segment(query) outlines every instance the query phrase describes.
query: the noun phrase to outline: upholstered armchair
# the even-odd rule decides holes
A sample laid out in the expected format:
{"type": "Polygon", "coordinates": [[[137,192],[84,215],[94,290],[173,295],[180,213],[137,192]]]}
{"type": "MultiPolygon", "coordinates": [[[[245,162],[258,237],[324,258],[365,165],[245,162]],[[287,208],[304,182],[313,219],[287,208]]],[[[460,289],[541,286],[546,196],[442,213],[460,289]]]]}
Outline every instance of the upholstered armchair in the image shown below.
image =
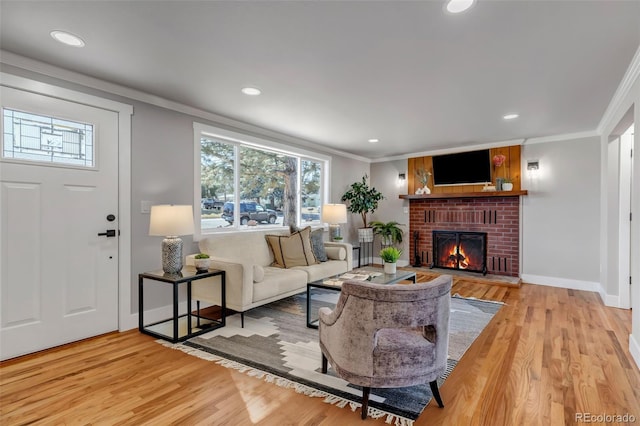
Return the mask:
{"type": "Polygon", "coordinates": [[[350,383],[363,387],[362,404],[362,420],[367,417],[370,388],[394,388],[429,383],[434,397],[440,407],[444,406],[438,390],[437,380],[446,370],[448,354],[451,276],[443,275],[427,283],[383,285],[359,281],[348,281],[343,283],[339,300],[334,310],[324,307],[319,310],[319,340],[322,353],[322,372],[327,373],[327,361],[338,376],[350,383]]]}

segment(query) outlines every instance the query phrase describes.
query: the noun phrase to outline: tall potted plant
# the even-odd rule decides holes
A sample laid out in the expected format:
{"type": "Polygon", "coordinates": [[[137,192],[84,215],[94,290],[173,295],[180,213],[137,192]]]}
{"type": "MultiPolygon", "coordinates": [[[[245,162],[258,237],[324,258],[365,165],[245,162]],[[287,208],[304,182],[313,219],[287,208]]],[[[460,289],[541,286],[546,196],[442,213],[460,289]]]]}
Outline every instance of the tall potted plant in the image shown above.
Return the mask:
{"type": "Polygon", "coordinates": [[[351,184],[350,189],[342,196],[341,201],[348,203],[347,208],[351,213],[360,214],[363,222],[364,227],[359,230],[359,241],[364,242],[369,242],[373,241],[373,230],[367,226],[367,213],[373,213],[378,207],[378,203],[385,197],[374,187],[369,187],[367,181],[368,175],[364,174],[362,181],[351,184]]]}

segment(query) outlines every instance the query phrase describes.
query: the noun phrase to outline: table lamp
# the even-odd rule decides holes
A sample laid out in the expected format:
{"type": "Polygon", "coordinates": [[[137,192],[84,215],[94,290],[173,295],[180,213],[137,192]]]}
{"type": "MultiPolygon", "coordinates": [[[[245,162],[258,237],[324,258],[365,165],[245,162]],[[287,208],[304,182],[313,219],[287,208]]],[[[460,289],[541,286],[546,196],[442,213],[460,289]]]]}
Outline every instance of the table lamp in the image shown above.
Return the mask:
{"type": "Polygon", "coordinates": [[[191,205],[156,205],[151,207],[150,216],[149,235],[154,236],[166,236],[162,243],[162,263],[163,271],[167,273],[174,274],[180,272],[183,266],[182,259],[182,251],[183,243],[179,236],[186,235],[192,235],[194,231],[193,209],[191,205]]]}
{"type": "Polygon", "coordinates": [[[341,229],[340,224],[347,223],[347,210],[345,204],[324,204],[322,207],[322,221],[329,224],[329,228],[331,240],[334,241],[336,237],[341,237],[341,229]]]}

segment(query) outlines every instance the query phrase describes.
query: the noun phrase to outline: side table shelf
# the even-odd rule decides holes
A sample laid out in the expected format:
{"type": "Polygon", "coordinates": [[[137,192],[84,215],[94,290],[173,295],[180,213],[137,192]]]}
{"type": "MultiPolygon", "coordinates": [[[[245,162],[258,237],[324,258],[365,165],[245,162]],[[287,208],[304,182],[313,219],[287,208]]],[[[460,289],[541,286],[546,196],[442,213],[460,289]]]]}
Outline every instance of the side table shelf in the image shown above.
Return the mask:
{"type": "Polygon", "coordinates": [[[176,274],[168,274],[161,270],[139,274],[138,288],[139,292],[139,331],[143,333],[175,343],[183,341],[190,338],[210,331],[225,326],[226,322],[226,296],[225,292],[226,280],[225,271],[214,269],[206,271],[198,271],[193,267],[188,266],[183,268],[181,272],[176,274]],[[144,323],[144,279],[170,284],[173,288],[173,317],[149,324],[144,323]],[[220,276],[221,308],[221,315],[219,320],[203,317],[192,313],[192,282],[197,280],[220,276]],[[187,313],[179,314],[179,302],[178,291],[180,284],[187,284],[187,313]]]}

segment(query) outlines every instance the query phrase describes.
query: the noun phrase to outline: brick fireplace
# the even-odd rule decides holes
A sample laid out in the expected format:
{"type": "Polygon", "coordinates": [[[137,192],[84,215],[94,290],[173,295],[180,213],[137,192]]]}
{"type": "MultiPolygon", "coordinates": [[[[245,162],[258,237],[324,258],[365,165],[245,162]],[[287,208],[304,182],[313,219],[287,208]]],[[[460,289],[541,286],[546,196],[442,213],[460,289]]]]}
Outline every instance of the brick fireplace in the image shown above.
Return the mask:
{"type": "Polygon", "coordinates": [[[456,197],[452,194],[445,198],[410,196],[406,196],[410,201],[410,263],[415,266],[430,266],[434,263],[433,254],[433,231],[477,232],[486,234],[486,272],[490,274],[519,277],[520,196],[516,195],[512,196],[500,196],[456,197]]]}

